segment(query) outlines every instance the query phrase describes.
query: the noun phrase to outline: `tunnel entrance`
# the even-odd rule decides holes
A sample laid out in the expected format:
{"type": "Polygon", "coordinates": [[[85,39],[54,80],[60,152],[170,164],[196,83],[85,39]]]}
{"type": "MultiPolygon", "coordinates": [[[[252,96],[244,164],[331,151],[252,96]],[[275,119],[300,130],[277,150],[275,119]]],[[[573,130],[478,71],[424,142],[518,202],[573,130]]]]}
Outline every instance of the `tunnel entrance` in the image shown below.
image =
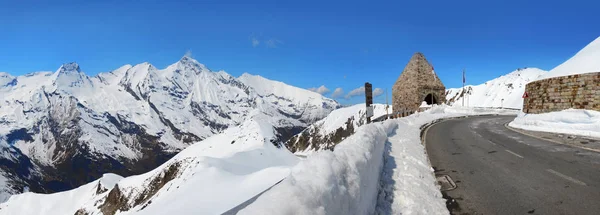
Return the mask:
{"type": "Polygon", "coordinates": [[[437,104],[437,100],[434,95],[430,93],[430,94],[427,95],[423,101],[424,101],[428,104],[427,105],[437,104]]]}

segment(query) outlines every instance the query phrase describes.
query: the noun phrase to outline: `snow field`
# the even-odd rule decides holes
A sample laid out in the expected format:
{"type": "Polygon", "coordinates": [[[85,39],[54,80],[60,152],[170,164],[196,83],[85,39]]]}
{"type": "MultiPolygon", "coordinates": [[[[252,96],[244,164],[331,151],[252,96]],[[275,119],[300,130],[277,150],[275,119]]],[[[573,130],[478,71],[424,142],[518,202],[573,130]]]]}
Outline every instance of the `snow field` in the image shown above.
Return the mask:
{"type": "Polygon", "coordinates": [[[566,109],[568,110],[538,114],[530,114],[520,113],[516,119],[509,123],[509,126],[522,129],[536,131],[560,133],[584,136],[595,138],[600,138],[600,112],[591,110],[573,109],[566,109]]]}

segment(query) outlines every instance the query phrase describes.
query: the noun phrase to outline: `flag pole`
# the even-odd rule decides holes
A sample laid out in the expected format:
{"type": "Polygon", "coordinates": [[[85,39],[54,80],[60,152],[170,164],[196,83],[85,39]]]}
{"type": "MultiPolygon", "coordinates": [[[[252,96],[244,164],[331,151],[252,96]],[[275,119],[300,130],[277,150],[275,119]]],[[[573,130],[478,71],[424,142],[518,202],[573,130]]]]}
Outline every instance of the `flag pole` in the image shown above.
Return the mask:
{"type": "Polygon", "coordinates": [[[463,84],[462,89],[463,97],[462,101],[462,105],[464,108],[464,103],[466,95],[464,90],[465,82],[465,69],[463,69],[463,75],[462,73],[463,77],[462,82],[463,84]]]}
{"type": "Polygon", "coordinates": [[[385,91],[386,97],[386,107],[385,105],[386,113],[386,119],[390,118],[389,117],[388,109],[389,107],[388,98],[387,89],[387,87],[385,91]]]}

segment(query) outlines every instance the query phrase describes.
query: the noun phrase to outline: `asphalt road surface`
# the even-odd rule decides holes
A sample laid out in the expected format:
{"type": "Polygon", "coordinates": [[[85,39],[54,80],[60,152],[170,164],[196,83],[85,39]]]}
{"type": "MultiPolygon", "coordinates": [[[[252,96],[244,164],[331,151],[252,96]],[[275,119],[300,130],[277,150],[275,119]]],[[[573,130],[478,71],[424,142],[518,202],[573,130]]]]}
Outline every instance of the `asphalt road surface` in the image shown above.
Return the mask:
{"type": "Polygon", "coordinates": [[[453,214],[588,214],[600,215],[600,153],[588,151],[571,146],[563,145],[524,135],[506,128],[505,124],[511,121],[514,117],[504,116],[486,116],[450,120],[439,123],[429,128],[425,137],[425,143],[430,160],[436,171],[436,175],[449,175],[458,187],[454,190],[444,191],[445,196],[457,201],[449,206],[453,214]]]}

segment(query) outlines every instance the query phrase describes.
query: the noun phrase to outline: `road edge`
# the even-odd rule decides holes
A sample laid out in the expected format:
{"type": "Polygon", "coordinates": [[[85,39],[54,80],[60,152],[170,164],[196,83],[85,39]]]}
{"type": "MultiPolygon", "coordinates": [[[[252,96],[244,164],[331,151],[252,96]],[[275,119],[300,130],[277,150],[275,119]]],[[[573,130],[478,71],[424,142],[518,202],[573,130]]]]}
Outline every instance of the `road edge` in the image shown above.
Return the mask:
{"type": "MultiPolygon", "coordinates": [[[[578,148],[590,151],[600,153],[600,150],[586,147],[582,146],[567,144],[557,141],[551,139],[547,139],[534,135],[523,132],[518,130],[518,128],[514,128],[508,125],[510,123],[505,123],[504,126],[508,129],[515,132],[531,137],[538,139],[547,141],[562,145],[576,147],[574,148],[578,148]]],[[[570,134],[558,133],[552,132],[548,132],[550,133],[568,135],[572,135],[570,134]]],[[[576,136],[578,135],[573,135],[576,136]]]]}

